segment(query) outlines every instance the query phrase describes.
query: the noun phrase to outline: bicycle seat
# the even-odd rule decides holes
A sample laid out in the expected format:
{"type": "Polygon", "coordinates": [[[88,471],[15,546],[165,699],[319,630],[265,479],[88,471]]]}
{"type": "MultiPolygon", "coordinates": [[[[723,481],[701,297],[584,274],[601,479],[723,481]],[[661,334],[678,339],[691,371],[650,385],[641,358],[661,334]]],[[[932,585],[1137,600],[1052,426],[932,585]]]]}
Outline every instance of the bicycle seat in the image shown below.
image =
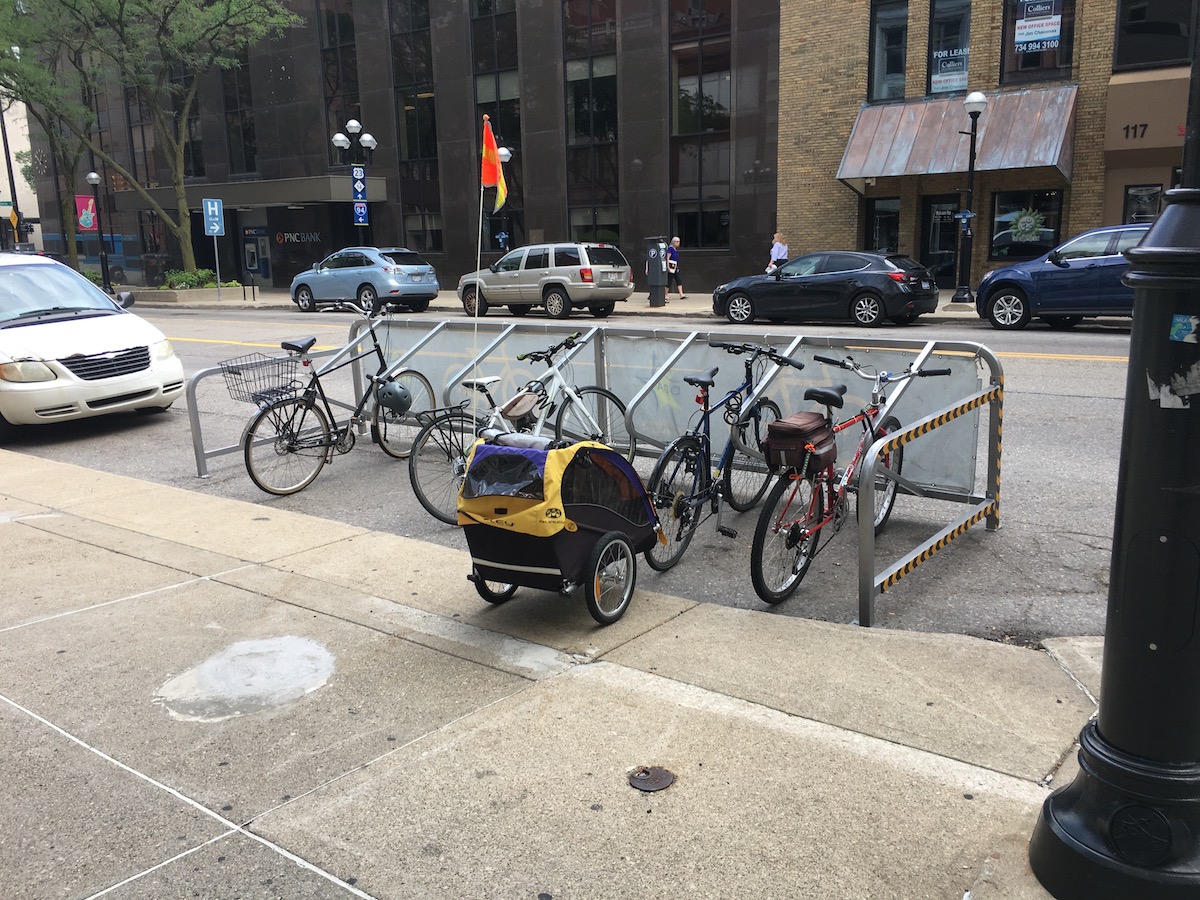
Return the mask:
{"type": "Polygon", "coordinates": [[[827,387],[815,387],[807,389],[804,395],[804,399],[816,401],[828,407],[840,408],[844,405],[843,396],[847,390],[846,385],[840,384],[827,387]]]}
{"type": "Polygon", "coordinates": [[[487,389],[491,386],[501,381],[501,376],[485,376],[487,377],[465,379],[460,382],[461,386],[469,390],[476,390],[482,393],[487,393],[487,389]]]}
{"type": "Polygon", "coordinates": [[[720,368],[715,366],[698,375],[686,376],[683,379],[687,384],[698,387],[706,387],[711,388],[715,382],[715,377],[720,368]]]}
{"type": "Polygon", "coordinates": [[[310,337],[301,341],[285,341],[280,344],[281,348],[290,352],[301,354],[307,352],[316,342],[316,337],[310,337]]]}

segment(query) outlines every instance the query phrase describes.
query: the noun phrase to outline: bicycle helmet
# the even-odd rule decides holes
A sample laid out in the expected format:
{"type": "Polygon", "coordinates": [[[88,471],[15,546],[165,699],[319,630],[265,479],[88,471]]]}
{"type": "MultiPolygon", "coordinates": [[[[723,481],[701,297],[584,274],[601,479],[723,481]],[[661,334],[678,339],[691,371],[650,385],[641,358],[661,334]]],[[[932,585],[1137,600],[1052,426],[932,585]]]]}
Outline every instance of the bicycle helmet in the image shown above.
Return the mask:
{"type": "Polygon", "coordinates": [[[396,415],[402,415],[408,412],[412,405],[412,396],[408,389],[398,382],[390,380],[378,385],[376,393],[378,403],[396,415]]]}

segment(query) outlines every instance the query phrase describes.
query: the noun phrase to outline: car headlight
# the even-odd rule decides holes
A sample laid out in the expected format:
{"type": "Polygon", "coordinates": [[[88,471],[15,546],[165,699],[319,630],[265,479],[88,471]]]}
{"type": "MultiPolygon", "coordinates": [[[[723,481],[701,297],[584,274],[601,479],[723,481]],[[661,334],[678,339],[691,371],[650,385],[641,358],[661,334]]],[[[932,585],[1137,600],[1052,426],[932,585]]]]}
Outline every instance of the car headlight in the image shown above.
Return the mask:
{"type": "Polygon", "coordinates": [[[714,290],[714,294],[722,294],[728,290],[728,284],[719,284],[714,290]]]}
{"type": "Polygon", "coordinates": [[[175,352],[169,340],[163,340],[152,345],[151,350],[154,361],[165,361],[175,357],[175,352]]]}
{"type": "Polygon", "coordinates": [[[0,363],[0,380],[16,383],[23,383],[46,382],[55,380],[57,376],[44,362],[33,360],[23,360],[6,363],[0,363]]]}

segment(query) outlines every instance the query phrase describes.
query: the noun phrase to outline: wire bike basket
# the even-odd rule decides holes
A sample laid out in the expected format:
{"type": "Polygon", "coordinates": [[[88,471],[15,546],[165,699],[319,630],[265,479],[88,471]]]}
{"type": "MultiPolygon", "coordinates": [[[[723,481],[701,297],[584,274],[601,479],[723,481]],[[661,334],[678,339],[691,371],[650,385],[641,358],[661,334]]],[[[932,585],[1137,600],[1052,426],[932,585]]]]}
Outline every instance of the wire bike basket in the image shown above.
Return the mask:
{"type": "Polygon", "coordinates": [[[219,363],[229,394],[233,400],[261,405],[293,394],[298,384],[297,376],[299,356],[270,357],[257,352],[223,361],[219,363]]]}

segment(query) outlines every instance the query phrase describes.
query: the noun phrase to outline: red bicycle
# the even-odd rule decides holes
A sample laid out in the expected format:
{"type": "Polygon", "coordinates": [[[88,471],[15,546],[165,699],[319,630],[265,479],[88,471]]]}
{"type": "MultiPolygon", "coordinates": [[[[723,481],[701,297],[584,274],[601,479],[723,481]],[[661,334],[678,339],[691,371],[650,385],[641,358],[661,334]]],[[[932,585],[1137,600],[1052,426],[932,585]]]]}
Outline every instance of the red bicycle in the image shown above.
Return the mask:
{"type": "MultiPolygon", "coordinates": [[[[774,605],[790,597],[804,577],[814,557],[843,526],[848,510],[848,494],[858,495],[859,468],[866,450],[881,437],[900,430],[900,423],[893,415],[879,420],[886,398],[885,387],[914,377],[949,375],[951,369],[906,369],[899,373],[879,372],[848,357],[839,360],[816,355],[815,361],[841,368],[873,382],[869,404],[852,417],[837,422],[832,410],[842,408],[846,385],[808,388],[803,397],[823,405],[826,413],[802,412],[774,425],[765,446],[769,466],[783,472],[769,494],[758,519],[751,552],[751,574],[756,593],[766,602],[774,605]],[[864,432],[847,467],[837,468],[836,435],[859,424],[864,432]],[[820,535],[828,528],[828,538],[820,544],[820,535]]],[[[885,527],[893,508],[903,463],[903,446],[898,446],[883,455],[877,468],[872,515],[876,535],[885,527]]]]}

